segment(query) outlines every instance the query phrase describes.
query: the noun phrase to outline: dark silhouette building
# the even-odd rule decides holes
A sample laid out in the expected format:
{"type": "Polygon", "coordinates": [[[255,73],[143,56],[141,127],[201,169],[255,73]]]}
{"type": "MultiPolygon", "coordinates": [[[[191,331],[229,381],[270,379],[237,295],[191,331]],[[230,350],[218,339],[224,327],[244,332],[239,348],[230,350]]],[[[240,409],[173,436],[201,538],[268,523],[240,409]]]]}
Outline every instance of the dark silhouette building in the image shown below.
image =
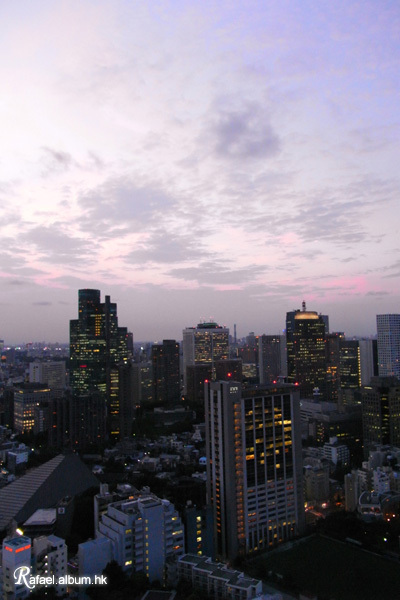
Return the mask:
{"type": "Polygon", "coordinates": [[[163,344],[156,344],[152,346],[151,357],[153,372],[153,382],[154,402],[168,405],[176,403],[180,397],[180,350],[179,343],[174,340],[163,340],[163,344]]]}

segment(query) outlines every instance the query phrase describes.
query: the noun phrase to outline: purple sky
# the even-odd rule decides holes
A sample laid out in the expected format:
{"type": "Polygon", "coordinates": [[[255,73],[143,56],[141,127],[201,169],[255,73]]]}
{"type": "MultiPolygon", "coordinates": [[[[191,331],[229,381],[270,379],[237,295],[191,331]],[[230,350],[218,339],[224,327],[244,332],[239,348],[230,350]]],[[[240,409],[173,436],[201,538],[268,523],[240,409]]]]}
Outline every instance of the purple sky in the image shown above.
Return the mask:
{"type": "Polygon", "coordinates": [[[38,0],[33,3],[8,2],[0,4],[1,150],[0,159],[1,295],[0,337],[8,344],[31,340],[68,341],[69,319],[77,317],[77,289],[84,287],[98,288],[118,303],[119,324],[128,326],[137,340],[181,337],[183,328],[210,317],[232,328],[237,323],[238,335],[276,333],[284,327],[285,313],[307,301],[307,308],[329,314],[331,329],[364,335],[376,333],[376,313],[400,312],[399,293],[400,260],[399,125],[400,2],[337,0],[200,1],[38,0]]]}

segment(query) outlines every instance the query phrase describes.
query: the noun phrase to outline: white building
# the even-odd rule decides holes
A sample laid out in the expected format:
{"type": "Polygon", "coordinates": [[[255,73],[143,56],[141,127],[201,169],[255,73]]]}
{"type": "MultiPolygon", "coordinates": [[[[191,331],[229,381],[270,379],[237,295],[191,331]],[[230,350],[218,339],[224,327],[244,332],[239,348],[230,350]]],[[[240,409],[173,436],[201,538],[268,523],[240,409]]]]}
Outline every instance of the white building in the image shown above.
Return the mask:
{"type": "MultiPolygon", "coordinates": [[[[56,581],[67,575],[67,547],[64,540],[54,535],[37,537],[33,541],[33,555],[36,575],[41,575],[45,577],[54,576],[56,581]]],[[[62,595],[66,593],[67,589],[67,585],[56,585],[55,588],[57,595],[62,595]]]]}
{"type": "Polygon", "coordinates": [[[173,556],[179,556],[184,553],[184,528],[178,513],[168,500],[162,500],[151,493],[133,500],[121,501],[110,504],[107,508],[107,513],[102,515],[98,528],[98,537],[105,537],[112,541],[113,557],[124,570],[145,573],[151,581],[164,579],[164,569],[166,559],[173,556]]]}
{"type": "Polygon", "coordinates": [[[31,567],[31,539],[25,536],[20,536],[9,539],[6,538],[3,542],[2,553],[3,581],[3,596],[9,600],[22,599],[28,597],[31,590],[26,587],[24,583],[18,584],[18,579],[14,579],[14,573],[17,568],[22,567],[31,567]]]}
{"type": "Polygon", "coordinates": [[[340,463],[344,466],[348,465],[350,461],[350,452],[347,446],[339,443],[337,437],[331,437],[329,443],[325,443],[322,449],[322,456],[327,459],[335,465],[340,463]]]}

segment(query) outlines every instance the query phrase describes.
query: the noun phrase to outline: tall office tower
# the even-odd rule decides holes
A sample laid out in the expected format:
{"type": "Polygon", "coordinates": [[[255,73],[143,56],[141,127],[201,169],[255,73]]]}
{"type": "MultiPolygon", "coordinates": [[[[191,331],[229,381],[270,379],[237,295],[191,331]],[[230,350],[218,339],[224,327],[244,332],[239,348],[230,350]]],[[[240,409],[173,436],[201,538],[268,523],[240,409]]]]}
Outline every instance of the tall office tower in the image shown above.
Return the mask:
{"type": "Polygon", "coordinates": [[[238,556],[270,548],[299,534],[304,527],[300,417],[298,392],[294,392],[292,386],[286,385],[250,388],[243,390],[239,382],[211,382],[206,385],[205,413],[206,419],[207,486],[208,501],[213,506],[215,547],[217,557],[231,560],[238,556]]]}
{"type": "Polygon", "coordinates": [[[320,394],[324,396],[326,389],[326,373],[327,369],[326,346],[326,325],[324,319],[317,312],[307,311],[304,301],[302,311],[295,311],[292,321],[287,319],[288,322],[293,328],[291,332],[292,340],[291,348],[287,340],[288,354],[288,371],[300,387],[300,394],[302,398],[312,397],[314,393],[315,388],[318,388],[320,394]],[[289,365],[289,360],[295,362],[289,365]]]}
{"type": "Polygon", "coordinates": [[[367,339],[359,340],[360,356],[361,381],[361,385],[369,385],[372,377],[378,376],[378,365],[377,344],[377,340],[367,339]]]}
{"type": "Polygon", "coordinates": [[[277,380],[280,375],[283,375],[282,370],[282,365],[281,361],[282,357],[282,346],[284,346],[284,337],[280,335],[263,335],[258,337],[259,369],[260,384],[270,384],[277,380]]]}
{"type": "Polygon", "coordinates": [[[210,363],[206,364],[191,365],[187,366],[186,373],[187,380],[186,385],[186,398],[191,402],[196,402],[202,405],[204,404],[204,383],[212,380],[212,368],[210,363]]]}
{"type": "MultiPolygon", "coordinates": [[[[295,325],[299,312],[306,313],[306,304],[303,300],[302,307],[302,312],[298,309],[286,313],[286,342],[287,364],[287,374],[289,382],[296,382],[296,357],[295,336],[295,325]]],[[[329,332],[329,315],[318,315],[319,321],[324,324],[324,336],[326,337],[329,332]]],[[[311,314],[317,315],[317,313],[313,313],[311,314]]]]}
{"type": "Polygon", "coordinates": [[[156,344],[152,346],[151,357],[153,369],[153,383],[154,401],[158,403],[169,404],[173,404],[179,401],[180,397],[180,349],[179,344],[174,340],[163,340],[163,344],[156,344]]]}
{"type": "Polygon", "coordinates": [[[326,386],[325,397],[328,401],[337,403],[339,399],[340,379],[340,341],[344,336],[344,334],[339,332],[335,332],[326,335],[326,356],[327,362],[326,369],[326,386]]]}
{"type": "Polygon", "coordinates": [[[356,389],[361,387],[361,378],[360,355],[359,340],[347,340],[343,338],[340,342],[340,385],[342,389],[356,389]]]}
{"type": "Polygon", "coordinates": [[[286,329],[285,333],[286,337],[286,343],[287,365],[287,376],[289,382],[295,382],[295,347],[294,343],[295,321],[295,316],[300,310],[294,310],[286,313],[286,329]]]}
{"type": "Polygon", "coordinates": [[[379,376],[385,377],[388,376],[394,376],[400,379],[400,314],[387,314],[383,315],[377,315],[377,340],[378,354],[379,376]]]}
{"type": "Polygon", "coordinates": [[[372,444],[376,444],[400,446],[400,381],[395,377],[373,377],[369,386],[361,387],[362,416],[364,451],[367,455],[369,449],[372,444]]]}
{"type": "Polygon", "coordinates": [[[186,328],[183,332],[183,352],[184,388],[186,393],[187,379],[186,368],[191,365],[207,364],[211,365],[214,378],[215,366],[215,360],[229,359],[229,329],[221,326],[214,322],[199,323],[196,327],[186,328]]]}
{"type": "Polygon", "coordinates": [[[153,386],[152,362],[141,362],[139,363],[133,363],[134,383],[134,397],[136,407],[142,406],[147,407],[154,401],[153,386]]]}
{"type": "Polygon", "coordinates": [[[104,304],[100,302],[100,290],[82,289],[79,293],[79,319],[70,321],[70,383],[72,391],[75,396],[85,396],[97,391],[107,403],[108,432],[115,437],[119,437],[119,403],[118,394],[116,390],[115,371],[113,367],[122,361],[127,361],[130,356],[128,348],[130,338],[126,328],[118,327],[117,308],[116,304],[110,302],[110,297],[106,295],[104,304]]]}

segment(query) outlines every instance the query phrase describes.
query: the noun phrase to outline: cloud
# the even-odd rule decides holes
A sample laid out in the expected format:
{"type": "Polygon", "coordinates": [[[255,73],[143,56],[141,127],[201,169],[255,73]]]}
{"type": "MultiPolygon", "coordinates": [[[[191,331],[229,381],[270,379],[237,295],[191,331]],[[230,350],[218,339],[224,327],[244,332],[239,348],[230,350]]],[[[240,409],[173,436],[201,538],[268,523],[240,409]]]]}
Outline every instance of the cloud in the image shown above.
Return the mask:
{"type": "Polygon", "coordinates": [[[240,268],[230,268],[224,265],[223,261],[216,261],[214,262],[203,262],[197,267],[176,268],[169,271],[168,273],[170,276],[186,280],[194,280],[201,284],[212,285],[227,285],[234,284],[241,285],[245,283],[252,282],[260,275],[264,274],[267,269],[265,266],[251,265],[240,268]]]}
{"type": "Polygon", "coordinates": [[[178,233],[164,229],[160,229],[151,233],[148,237],[146,241],[140,244],[140,248],[129,253],[124,258],[127,262],[134,263],[163,263],[163,264],[192,261],[212,255],[198,238],[201,234],[200,230],[195,233],[178,233]]]}
{"type": "Polygon", "coordinates": [[[165,213],[170,211],[174,207],[175,201],[170,195],[162,190],[152,186],[139,186],[128,176],[111,178],[96,188],[80,196],[79,205],[82,213],[76,223],[79,228],[83,231],[91,233],[95,231],[101,238],[106,239],[110,237],[119,237],[124,233],[143,230],[143,226],[148,226],[156,224],[165,217],[165,213]]]}
{"type": "Polygon", "coordinates": [[[266,158],[277,155],[281,148],[281,142],[270,123],[270,117],[265,108],[254,102],[246,102],[241,106],[235,108],[228,105],[214,105],[211,110],[213,114],[207,128],[206,138],[213,148],[216,155],[224,158],[245,160],[266,158]]]}
{"type": "Polygon", "coordinates": [[[51,302],[43,301],[39,301],[35,302],[32,302],[32,305],[37,306],[50,306],[54,303],[51,302]]]}
{"type": "Polygon", "coordinates": [[[23,241],[34,245],[37,251],[43,255],[41,258],[46,262],[59,264],[82,263],[88,264],[93,262],[92,256],[94,255],[97,247],[95,240],[88,241],[84,239],[73,236],[62,230],[64,225],[60,223],[54,223],[50,226],[41,225],[31,229],[22,236],[23,241]]]}

